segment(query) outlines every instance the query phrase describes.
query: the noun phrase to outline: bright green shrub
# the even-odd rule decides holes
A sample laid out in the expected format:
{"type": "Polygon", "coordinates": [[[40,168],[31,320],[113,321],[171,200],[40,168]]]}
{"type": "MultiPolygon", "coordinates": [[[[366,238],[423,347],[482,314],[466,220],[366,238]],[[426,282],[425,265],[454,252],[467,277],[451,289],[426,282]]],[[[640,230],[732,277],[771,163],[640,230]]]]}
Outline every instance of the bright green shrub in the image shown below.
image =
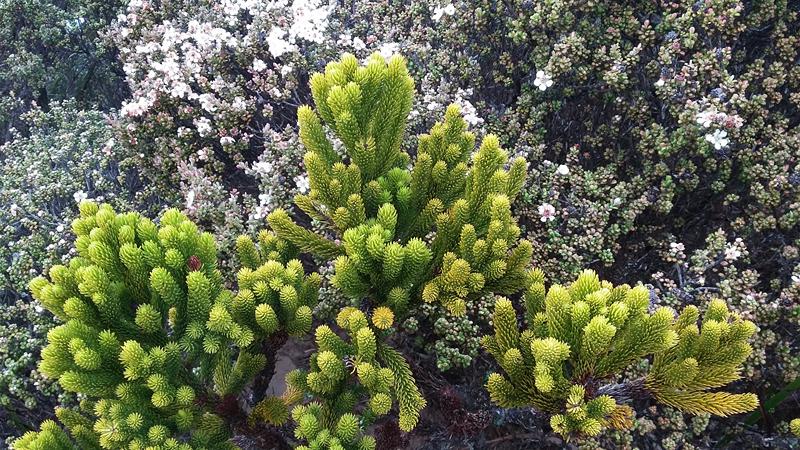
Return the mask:
{"type": "Polygon", "coordinates": [[[755,324],[729,312],[722,300],[711,301],[699,326],[699,310],[693,306],[686,307],[676,319],[672,310],[664,307],[649,312],[650,292],[643,286],[613,285],[600,279],[593,271],[586,270],[568,287],[556,284],[545,290],[543,273],[535,270],[523,299],[528,327],[520,332],[513,303],[505,298],[496,302],[493,319],[495,334],[484,338],[484,345],[506,374],[493,373],[488,377],[487,387],[494,403],[507,408],[531,406],[552,414],[551,423],[554,430],[565,436],[574,433],[591,436],[599,434],[604,427],[629,428],[633,412],[627,404],[632,398],[651,396],[659,402],[693,414],[708,413],[723,416],[750,411],[758,406],[758,398],[753,394],[734,394],[710,391],[739,379],[742,362],[753,352],[747,341],[756,331],[755,324]],[[617,385],[612,383],[617,376],[639,360],[651,356],[654,360],[649,372],[644,378],[617,385]]]}
{"type": "MultiPolygon", "coordinates": [[[[282,328],[297,334],[309,331],[318,277],[305,277],[298,261],[281,262],[289,248],[267,233],[261,234],[259,247],[246,238],[240,238],[241,259],[252,265],[241,270],[239,277],[243,289],[237,294],[223,288],[213,236],[202,232],[178,210],[167,210],[158,225],[136,213],[117,214],[110,206],[84,201],[80,206],[81,216],[72,223],[78,256],[49,270],[49,280],[40,276],[29,283],[34,297],[64,323],[48,333],[48,346],[43,350],[40,369],[46,376],[56,379],[65,390],[81,394],[91,406],[83,413],[62,411],[59,417],[82,448],[117,448],[210,449],[236,448],[228,441],[230,431],[225,419],[213,413],[215,406],[238,394],[266,364],[266,356],[259,351],[258,342],[282,328]]],[[[64,441],[48,422],[39,435],[29,434],[17,442],[15,449],[39,448],[37,442],[64,441]]]]}
{"type": "MultiPolygon", "coordinates": [[[[335,260],[333,282],[345,295],[358,300],[365,299],[378,311],[374,332],[362,313],[356,325],[345,325],[359,354],[353,356],[342,343],[326,349],[323,344],[303,387],[330,402],[326,394],[340,392],[332,386],[345,380],[340,358],[349,357],[371,365],[367,375],[359,374],[361,383],[374,395],[369,373],[382,367],[393,373],[395,395],[400,407],[400,428],[407,431],[415,427],[419,410],[426,406],[401,355],[382,342],[388,333],[379,332],[393,322],[412,315],[422,302],[439,302],[455,315],[465,314],[466,300],[488,292],[513,293],[524,287],[531,247],[527,241],[517,242],[520,232],[511,216],[510,205],[525,179],[525,163],[521,158],[510,162],[494,136],[487,136],[474,156],[475,139],[455,106],[448,108],[444,121],[436,124],[428,134],[421,136],[414,161],[402,147],[406,121],[412,103],[413,85],[402,57],[396,56],[387,61],[376,53],[361,67],[354,56],[347,54],[310,79],[317,112],[302,106],[298,111],[301,139],[306,147],[305,164],[309,173],[310,193],[295,197],[299,208],[314,219],[330,224],[340,243],[295,224],[287,212],[279,209],[269,215],[268,220],[275,233],[313,255],[335,260]],[[378,339],[366,357],[359,343],[362,332],[378,339]],[[319,372],[313,370],[320,358],[333,358],[337,369],[329,375],[323,366],[319,372]],[[341,140],[344,154],[337,153],[333,143],[327,138],[323,123],[341,140]]],[[[345,408],[324,416],[332,420],[354,406],[347,404],[345,408]]],[[[392,383],[377,390],[387,395],[392,383]]],[[[324,412],[332,408],[324,402],[320,406],[324,412]]],[[[318,333],[330,334],[329,328],[318,329],[318,333]]]]}
{"type": "Polygon", "coordinates": [[[406,118],[411,104],[413,83],[400,56],[386,62],[376,53],[362,68],[351,54],[327,66],[325,74],[314,74],[311,83],[319,115],[306,106],[298,111],[301,137],[308,150],[305,157],[311,188],[310,194],[296,196],[297,206],[312,217],[330,223],[341,238],[341,245],[295,225],[285,211],[278,210],[269,215],[269,222],[276,233],[306,251],[328,258],[336,258],[334,284],[350,297],[369,298],[374,305],[386,305],[401,316],[421,300],[442,303],[455,314],[464,314],[465,298],[485,292],[513,293],[523,287],[531,248],[530,242],[517,242],[520,232],[510,214],[510,204],[525,180],[525,162],[520,159],[514,160],[507,171],[503,167],[509,159],[494,137],[488,135],[470,161],[475,141],[455,106],[449,107],[443,123],[437,123],[428,135],[421,135],[414,162],[401,147],[406,118]],[[323,120],[342,141],[347,159],[335,152],[322,127],[323,120]]]}
{"type": "Polygon", "coordinates": [[[375,440],[370,436],[363,436],[364,428],[380,417],[389,413],[394,403],[398,403],[401,428],[410,429],[416,425],[419,410],[426,404],[418,391],[410,369],[400,353],[381,342],[386,333],[379,331],[391,324],[391,311],[387,308],[376,308],[370,321],[363,312],[355,308],[345,308],[337,316],[337,325],[347,332],[348,340],[343,339],[327,325],[320,325],[314,334],[318,351],[312,355],[309,371],[294,371],[287,376],[288,392],[306,393],[315,399],[312,403],[295,407],[291,414],[297,425],[295,431],[296,437],[305,439],[309,446],[299,448],[337,448],[336,443],[352,449],[375,449],[375,440]],[[356,405],[363,402],[366,406],[357,417],[352,412],[356,405]],[[353,375],[358,380],[355,384],[352,379],[353,375]]]}

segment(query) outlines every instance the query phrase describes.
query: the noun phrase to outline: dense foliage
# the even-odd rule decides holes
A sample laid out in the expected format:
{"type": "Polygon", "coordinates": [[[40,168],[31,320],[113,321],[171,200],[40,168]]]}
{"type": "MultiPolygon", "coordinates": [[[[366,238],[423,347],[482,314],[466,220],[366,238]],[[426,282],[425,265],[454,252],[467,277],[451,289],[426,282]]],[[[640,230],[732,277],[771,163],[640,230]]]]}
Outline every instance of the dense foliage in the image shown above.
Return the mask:
{"type": "Polygon", "coordinates": [[[50,102],[74,99],[83,106],[95,106],[103,109],[119,105],[127,92],[116,47],[102,38],[118,15],[122,2],[69,0],[55,2],[46,0],[10,0],[0,3],[0,40],[4,43],[0,51],[0,144],[11,138],[10,129],[25,125],[19,122],[19,115],[30,108],[32,102],[46,108],[50,102]]]}
{"type": "MultiPolygon", "coordinates": [[[[9,443],[60,410],[26,446],[101,445],[96,421],[119,424],[120,418],[95,408],[107,398],[62,388],[61,374],[39,368],[48,331],[76,319],[30,296],[28,280],[83,256],[70,226],[85,198],[145,217],[179,218],[213,234],[219,291],[230,291],[232,329],[252,330],[252,344],[227,337],[218,343],[235,363],[239,352],[267,357],[262,369],[223,395],[212,377],[194,373],[205,390],[189,408],[193,417],[224,416],[231,442],[243,449],[302,444],[312,448],[417,448],[562,446],[565,439],[588,448],[796,447],[798,370],[797,339],[800,290],[800,68],[800,9],[796,2],[719,0],[659,2],[505,1],[336,2],[223,0],[119,2],[12,0],[0,3],[0,270],[3,278],[0,322],[0,433],[9,443]],[[667,322],[664,307],[675,311],[661,340],[617,364],[587,365],[587,351],[606,361],[637,327],[630,317],[667,322]],[[538,385],[547,379],[527,339],[570,351],[546,372],[559,382],[545,395],[538,385]],[[582,328],[562,333],[552,316],[566,307],[570,323],[584,323],[606,348],[584,348],[582,328]],[[718,388],[734,381],[732,392],[753,392],[762,406],[752,416],[712,417],[753,407],[753,396],[730,396],[718,388]],[[599,274],[595,293],[560,295],[589,275],[588,268],[599,274]],[[515,330],[523,341],[504,340],[502,355],[489,337],[515,330]],[[529,376],[515,376],[514,347],[529,376]],[[68,442],[74,430],[98,442],[68,442]],[[635,300],[616,298],[627,282],[635,300]],[[407,69],[392,62],[399,51],[407,60],[407,69]],[[542,394],[550,400],[530,412],[542,394]],[[687,344],[699,338],[705,351],[687,344]],[[676,356],[670,344],[687,347],[676,356]],[[620,322],[619,303],[629,310],[620,322]]],[[[141,401],[147,424],[114,437],[138,445],[196,445],[206,439],[177,426],[177,404],[162,409],[141,401]]],[[[140,342],[148,350],[183,340],[168,312],[161,312],[164,342],[140,342]]],[[[186,368],[211,364],[205,351],[186,360],[186,368]]],[[[118,334],[123,323],[91,324],[118,334]]],[[[170,273],[188,293],[187,273],[170,273]]]]}

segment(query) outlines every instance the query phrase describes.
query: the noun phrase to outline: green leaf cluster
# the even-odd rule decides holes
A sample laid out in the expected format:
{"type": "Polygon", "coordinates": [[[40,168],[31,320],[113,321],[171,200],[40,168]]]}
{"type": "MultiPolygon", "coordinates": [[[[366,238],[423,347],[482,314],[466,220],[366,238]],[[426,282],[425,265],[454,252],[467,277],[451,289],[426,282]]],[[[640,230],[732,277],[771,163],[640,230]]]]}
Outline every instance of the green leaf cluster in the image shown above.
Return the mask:
{"type": "MultiPolygon", "coordinates": [[[[229,395],[237,395],[265,365],[266,358],[258,344],[280,329],[296,334],[308,332],[311,325],[311,306],[315,305],[319,276],[305,277],[299,261],[281,262],[291,254],[291,246],[265,232],[260,235],[258,246],[246,237],[238,239],[240,258],[245,264],[239,274],[241,289],[237,295],[223,287],[213,235],[202,232],[178,210],[167,210],[157,224],[135,213],[118,214],[109,206],[86,201],[80,204],[80,217],[72,223],[77,254],[67,265],[53,266],[48,279],[40,276],[30,282],[31,294],[64,323],[50,331],[40,366],[42,373],[57,380],[65,390],[80,394],[92,405],[81,411],[61,412],[59,418],[82,448],[129,449],[231,449],[227,422],[212,413],[214,404],[229,395]]],[[[47,422],[40,433],[27,435],[15,443],[17,449],[37,448],[37,442],[55,442],[62,436],[47,422]]]]}
{"type": "Polygon", "coordinates": [[[676,318],[672,310],[664,307],[649,311],[649,290],[643,286],[613,285],[600,279],[592,270],[586,270],[569,286],[553,285],[545,289],[543,272],[535,270],[530,273],[530,285],[522,297],[528,327],[520,331],[514,304],[506,298],[497,299],[493,316],[494,335],[483,337],[484,346],[500,365],[504,374],[494,373],[489,376],[487,386],[493,402],[507,408],[531,406],[552,414],[551,424],[556,431],[566,436],[570,434],[596,435],[605,427],[618,428],[630,423],[631,409],[623,404],[633,395],[602,388],[643,358],[652,358],[653,364],[644,380],[633,380],[631,388],[637,387],[660,402],[694,414],[709,413],[723,416],[752,410],[759,404],[755,395],[708,391],[725,385],[739,378],[742,363],[752,350],[747,341],[755,331],[755,325],[729,312],[724,302],[713,300],[699,326],[699,309],[690,305],[676,318]]]}
{"type": "MultiPolygon", "coordinates": [[[[317,350],[311,357],[309,370],[292,373],[286,379],[291,391],[300,391],[310,394],[321,412],[322,424],[332,428],[337,420],[350,413],[363,401],[366,405],[360,413],[363,424],[369,424],[379,417],[389,413],[395,403],[398,407],[400,427],[407,432],[416,426],[420,410],[427,404],[418,390],[409,366],[401,354],[383,342],[386,332],[371,324],[367,316],[360,309],[349,307],[343,309],[337,316],[337,326],[346,333],[347,339],[343,338],[327,325],[321,325],[316,329],[315,336],[317,350]]],[[[372,319],[372,323],[381,323],[387,310],[375,310],[372,319]]]]}
{"type": "Polygon", "coordinates": [[[286,210],[274,211],[267,220],[278,235],[314,255],[335,260],[335,285],[349,296],[389,307],[398,315],[407,314],[419,301],[439,301],[455,314],[465,313],[465,298],[488,292],[513,293],[523,288],[532,248],[528,241],[517,242],[521,232],[511,214],[510,205],[523,184],[527,167],[522,157],[509,162],[508,154],[502,150],[496,137],[488,135],[475,153],[475,136],[469,132],[457,106],[450,105],[443,120],[432,127],[430,133],[419,136],[417,149],[413,158],[405,151],[402,139],[413,96],[413,84],[403,58],[395,55],[388,61],[374,53],[362,67],[354,56],[347,54],[310,79],[317,111],[302,106],[298,112],[301,139],[307,150],[305,160],[311,192],[296,197],[296,205],[308,215],[326,225],[338,240],[311,232],[294,223],[286,210]],[[330,140],[326,131],[330,130],[338,140],[330,140]]]}

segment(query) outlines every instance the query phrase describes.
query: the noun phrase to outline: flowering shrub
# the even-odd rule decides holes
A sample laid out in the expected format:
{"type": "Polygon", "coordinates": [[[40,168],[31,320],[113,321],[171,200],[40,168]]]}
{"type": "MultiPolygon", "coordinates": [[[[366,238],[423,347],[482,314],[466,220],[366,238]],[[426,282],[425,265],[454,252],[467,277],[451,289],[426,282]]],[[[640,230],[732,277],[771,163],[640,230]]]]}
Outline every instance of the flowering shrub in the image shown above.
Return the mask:
{"type": "Polygon", "coordinates": [[[224,184],[231,186],[249,170],[262,170],[251,166],[272,137],[270,130],[282,130],[284,125],[293,123],[296,104],[306,96],[305,74],[297,70],[314,58],[315,46],[323,43],[327,22],[328,8],[324,3],[295,1],[291,4],[232,0],[221,2],[182,2],[165,4],[136,1],[130,3],[112,35],[119,43],[123,65],[133,96],[122,105],[120,127],[126,143],[134,148],[145,149],[144,161],[155,166],[150,176],[159,187],[194,177],[193,170],[201,170],[204,176],[217,180],[225,172],[224,184]]]}
{"type": "Polygon", "coordinates": [[[0,50],[0,97],[4,106],[0,110],[0,144],[11,138],[10,128],[25,125],[18,120],[21,113],[28,110],[33,102],[45,107],[51,102],[74,98],[82,105],[105,109],[118,105],[127,93],[115,47],[103,39],[103,35],[115,18],[123,3],[119,1],[88,0],[64,2],[56,2],[45,0],[4,1],[0,8],[0,40],[4,43],[0,50]]]}
{"type": "Polygon", "coordinates": [[[125,157],[118,147],[106,117],[101,112],[77,110],[73,101],[62,104],[53,104],[48,112],[36,108],[22,116],[30,137],[17,136],[0,147],[0,157],[3,165],[0,177],[0,222],[3,228],[0,252],[0,269],[6,282],[5,287],[11,292],[22,293],[31,275],[68,257],[69,243],[65,235],[77,211],[77,203],[88,198],[100,199],[121,206],[137,205],[142,210],[157,200],[144,195],[140,190],[138,172],[119,164],[125,157]]]}

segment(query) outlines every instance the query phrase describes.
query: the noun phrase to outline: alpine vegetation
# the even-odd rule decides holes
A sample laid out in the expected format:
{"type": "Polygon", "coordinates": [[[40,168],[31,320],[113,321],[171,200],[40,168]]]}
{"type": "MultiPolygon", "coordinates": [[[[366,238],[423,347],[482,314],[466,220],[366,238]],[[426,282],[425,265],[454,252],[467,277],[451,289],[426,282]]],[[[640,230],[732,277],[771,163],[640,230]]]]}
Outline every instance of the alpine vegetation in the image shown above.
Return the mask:
{"type": "Polygon", "coordinates": [[[526,327],[520,331],[514,305],[509,299],[501,299],[496,302],[493,318],[495,334],[484,338],[484,345],[506,374],[493,373],[489,376],[487,386],[493,402],[505,408],[532,407],[552,414],[550,422],[555,431],[566,436],[570,434],[598,435],[604,427],[622,429],[631,428],[634,412],[627,403],[649,396],[662,403],[695,414],[709,413],[723,416],[751,411],[759,405],[755,394],[736,394],[712,391],[740,378],[742,362],[753,352],[747,341],[756,330],[755,324],[729,312],[725,302],[716,299],[710,303],[701,321],[698,309],[690,305],[677,316],[667,307],[649,310],[650,292],[643,286],[614,285],[600,280],[594,271],[586,270],[569,286],[553,285],[545,289],[543,272],[534,270],[531,276],[531,284],[523,296],[526,327]],[[613,382],[624,371],[644,358],[652,358],[652,364],[644,377],[621,383],[613,382]]]}
{"type": "MultiPolygon", "coordinates": [[[[552,430],[565,439],[593,439],[606,430],[631,430],[639,406],[651,401],[689,414],[725,416],[753,411],[760,403],[755,394],[727,392],[753,353],[750,341],[758,327],[719,299],[675,310],[653,303],[654,292],[643,284],[614,286],[587,268],[571,283],[545,285],[545,271],[531,267],[535,244],[527,239],[512,208],[525,188],[529,162],[504,150],[496,134],[475,137],[457,104],[450,105],[425,134],[407,137],[416,88],[404,57],[373,54],[362,63],[350,53],[309,77],[312,104],[296,108],[308,187],[294,197],[294,207],[273,209],[255,238],[243,235],[233,239],[236,258],[218,256],[218,239],[177,209],[166,209],[155,222],[136,212],[118,213],[111,206],[83,199],[71,228],[76,237],[70,257],[29,282],[30,293],[61,323],[49,331],[38,369],[78,400],[57,408],[56,417],[12,442],[14,450],[222,450],[291,447],[306,450],[368,450],[403,447],[404,437],[425,421],[425,407],[450,408],[486,428],[487,416],[468,410],[480,398],[462,402],[419,369],[430,354],[411,355],[409,349],[428,349],[425,333],[416,333],[421,319],[477,321],[484,310],[494,332],[480,341],[491,358],[481,362],[480,395],[495,404],[497,416],[521,410],[545,412],[552,430]],[[302,362],[275,378],[279,351],[288,342],[304,349],[302,362]],[[339,305],[327,298],[323,309],[320,294],[333,291],[343,299],[339,305]],[[335,305],[334,314],[319,314],[335,305]]],[[[540,210],[543,227],[556,220],[555,205],[540,210]]],[[[536,84],[542,92],[554,83],[543,71],[536,84]]],[[[554,172],[564,178],[571,173],[566,164],[554,172]]]]}

